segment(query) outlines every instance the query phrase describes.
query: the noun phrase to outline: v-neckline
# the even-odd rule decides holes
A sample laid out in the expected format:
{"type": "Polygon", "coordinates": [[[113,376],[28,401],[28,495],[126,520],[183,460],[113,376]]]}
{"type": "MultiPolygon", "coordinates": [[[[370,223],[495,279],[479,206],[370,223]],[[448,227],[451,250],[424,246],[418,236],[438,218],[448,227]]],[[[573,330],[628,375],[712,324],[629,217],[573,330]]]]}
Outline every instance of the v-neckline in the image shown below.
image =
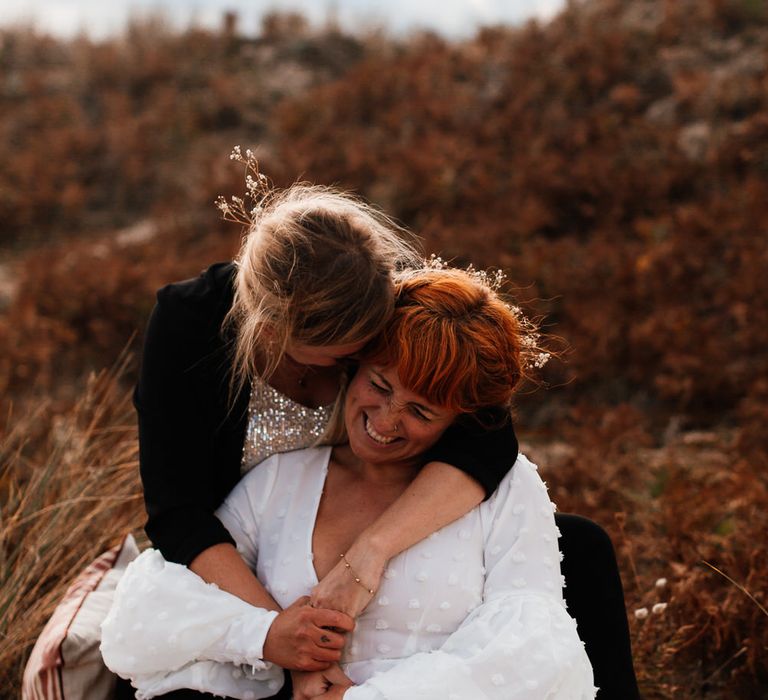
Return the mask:
{"type": "Polygon", "coordinates": [[[313,548],[314,535],[317,524],[320,504],[327,481],[330,462],[333,446],[328,446],[321,448],[325,450],[324,460],[312,510],[308,529],[308,541],[304,541],[307,555],[306,558],[311,575],[312,585],[313,587],[319,584],[320,578],[317,573],[314,561],[314,546],[313,548]]]}

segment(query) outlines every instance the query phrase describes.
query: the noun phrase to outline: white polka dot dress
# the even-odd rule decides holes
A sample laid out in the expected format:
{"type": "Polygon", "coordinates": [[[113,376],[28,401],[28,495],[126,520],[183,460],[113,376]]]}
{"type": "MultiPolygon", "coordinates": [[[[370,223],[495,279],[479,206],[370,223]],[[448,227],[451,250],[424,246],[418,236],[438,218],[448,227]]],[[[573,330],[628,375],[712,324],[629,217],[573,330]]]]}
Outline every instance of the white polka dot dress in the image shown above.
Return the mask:
{"type": "MultiPolygon", "coordinates": [[[[554,509],[534,465],[521,456],[492,497],[468,514],[389,561],[379,589],[348,639],[341,666],[357,685],[344,692],[345,700],[555,700],[584,700],[595,697],[591,667],[563,601],[554,509]]],[[[181,566],[177,578],[196,578],[194,590],[182,590],[176,580],[167,604],[158,604],[158,590],[172,582],[160,579],[154,567],[134,576],[129,567],[132,592],[119,591],[104,637],[116,653],[107,661],[122,675],[129,675],[147,698],[141,663],[151,663],[155,687],[164,665],[169,678],[185,665],[200,675],[202,663],[222,666],[228,673],[210,677],[211,684],[201,690],[243,699],[246,691],[231,688],[232,670],[245,669],[250,675],[235,679],[257,699],[274,693],[271,666],[248,652],[259,652],[272,618],[256,621],[255,607],[238,613],[250,628],[249,649],[241,646],[237,628],[238,612],[218,603],[229,595],[209,586],[181,566]],[[161,627],[183,640],[185,651],[160,651],[152,656],[138,640],[145,638],[149,628],[161,627]],[[215,643],[191,634],[199,625],[222,630],[215,643]],[[125,630],[128,618],[145,626],[141,634],[125,630]],[[167,612],[175,622],[158,620],[160,612],[167,612]],[[225,674],[228,683],[218,685],[225,674]]],[[[216,513],[238,543],[238,550],[282,607],[309,593],[317,581],[311,553],[312,531],[327,471],[330,448],[311,448],[271,457],[247,474],[216,513]]]]}

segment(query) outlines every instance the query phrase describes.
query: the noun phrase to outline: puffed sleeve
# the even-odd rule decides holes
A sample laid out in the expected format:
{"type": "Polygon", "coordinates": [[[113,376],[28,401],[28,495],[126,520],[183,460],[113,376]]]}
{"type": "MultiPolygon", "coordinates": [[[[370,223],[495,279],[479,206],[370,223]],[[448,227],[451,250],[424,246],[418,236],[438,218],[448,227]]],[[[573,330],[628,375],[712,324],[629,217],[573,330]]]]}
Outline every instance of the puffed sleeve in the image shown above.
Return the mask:
{"type": "MultiPolygon", "coordinates": [[[[118,585],[111,610],[102,626],[102,654],[108,667],[123,677],[130,678],[140,698],[151,698],[183,687],[242,699],[268,697],[275,694],[283,682],[282,670],[262,660],[264,641],[277,612],[255,607],[203,580],[184,566],[169,562],[157,550],[147,550],[130,564],[118,585]]],[[[258,553],[259,528],[263,507],[269,498],[275,482],[277,455],[255,468],[241,481],[216,514],[232,534],[239,550],[248,565],[255,569],[258,553]]]]}
{"type": "Polygon", "coordinates": [[[282,669],[262,660],[265,636],[277,613],[252,606],[238,598],[207,583],[184,566],[166,561],[157,550],[147,550],[130,564],[117,587],[112,607],[102,626],[101,652],[106,665],[121,677],[130,678],[140,699],[153,697],[177,688],[186,688],[219,693],[244,700],[271,696],[283,685],[282,669]]]}
{"type": "Polygon", "coordinates": [[[534,466],[521,456],[492,498],[481,506],[485,544],[484,548],[486,575],[482,604],[473,610],[439,650],[410,656],[390,669],[345,692],[344,700],[542,700],[587,700],[595,697],[592,669],[576,630],[576,625],[565,609],[562,597],[557,536],[552,504],[534,466]]]}

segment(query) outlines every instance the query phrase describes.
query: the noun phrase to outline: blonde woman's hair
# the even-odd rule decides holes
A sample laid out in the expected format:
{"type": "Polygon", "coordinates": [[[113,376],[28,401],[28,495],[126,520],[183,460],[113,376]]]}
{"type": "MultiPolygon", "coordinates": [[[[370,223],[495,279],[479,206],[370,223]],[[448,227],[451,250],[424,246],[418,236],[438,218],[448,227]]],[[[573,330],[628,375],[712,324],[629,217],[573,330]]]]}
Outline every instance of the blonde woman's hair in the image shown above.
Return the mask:
{"type": "Polygon", "coordinates": [[[394,272],[417,261],[414,249],[404,238],[405,231],[383,213],[352,195],[328,187],[298,184],[271,194],[261,203],[235,261],[237,266],[233,305],[224,322],[226,328],[234,330],[232,389],[238,393],[257,376],[268,378],[274,372],[290,341],[317,347],[355,343],[371,338],[385,325],[394,308],[394,272]]]}

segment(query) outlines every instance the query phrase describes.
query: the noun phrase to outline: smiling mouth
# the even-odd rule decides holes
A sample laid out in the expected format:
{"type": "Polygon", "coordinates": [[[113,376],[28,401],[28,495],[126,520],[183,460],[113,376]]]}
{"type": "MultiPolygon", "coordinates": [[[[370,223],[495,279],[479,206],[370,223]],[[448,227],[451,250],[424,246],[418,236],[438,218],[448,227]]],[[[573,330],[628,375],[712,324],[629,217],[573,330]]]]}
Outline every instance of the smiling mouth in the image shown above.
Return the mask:
{"type": "Polygon", "coordinates": [[[381,445],[388,445],[398,439],[398,437],[387,437],[380,434],[374,429],[370,420],[367,416],[364,416],[364,425],[366,434],[377,443],[381,445]]]}

